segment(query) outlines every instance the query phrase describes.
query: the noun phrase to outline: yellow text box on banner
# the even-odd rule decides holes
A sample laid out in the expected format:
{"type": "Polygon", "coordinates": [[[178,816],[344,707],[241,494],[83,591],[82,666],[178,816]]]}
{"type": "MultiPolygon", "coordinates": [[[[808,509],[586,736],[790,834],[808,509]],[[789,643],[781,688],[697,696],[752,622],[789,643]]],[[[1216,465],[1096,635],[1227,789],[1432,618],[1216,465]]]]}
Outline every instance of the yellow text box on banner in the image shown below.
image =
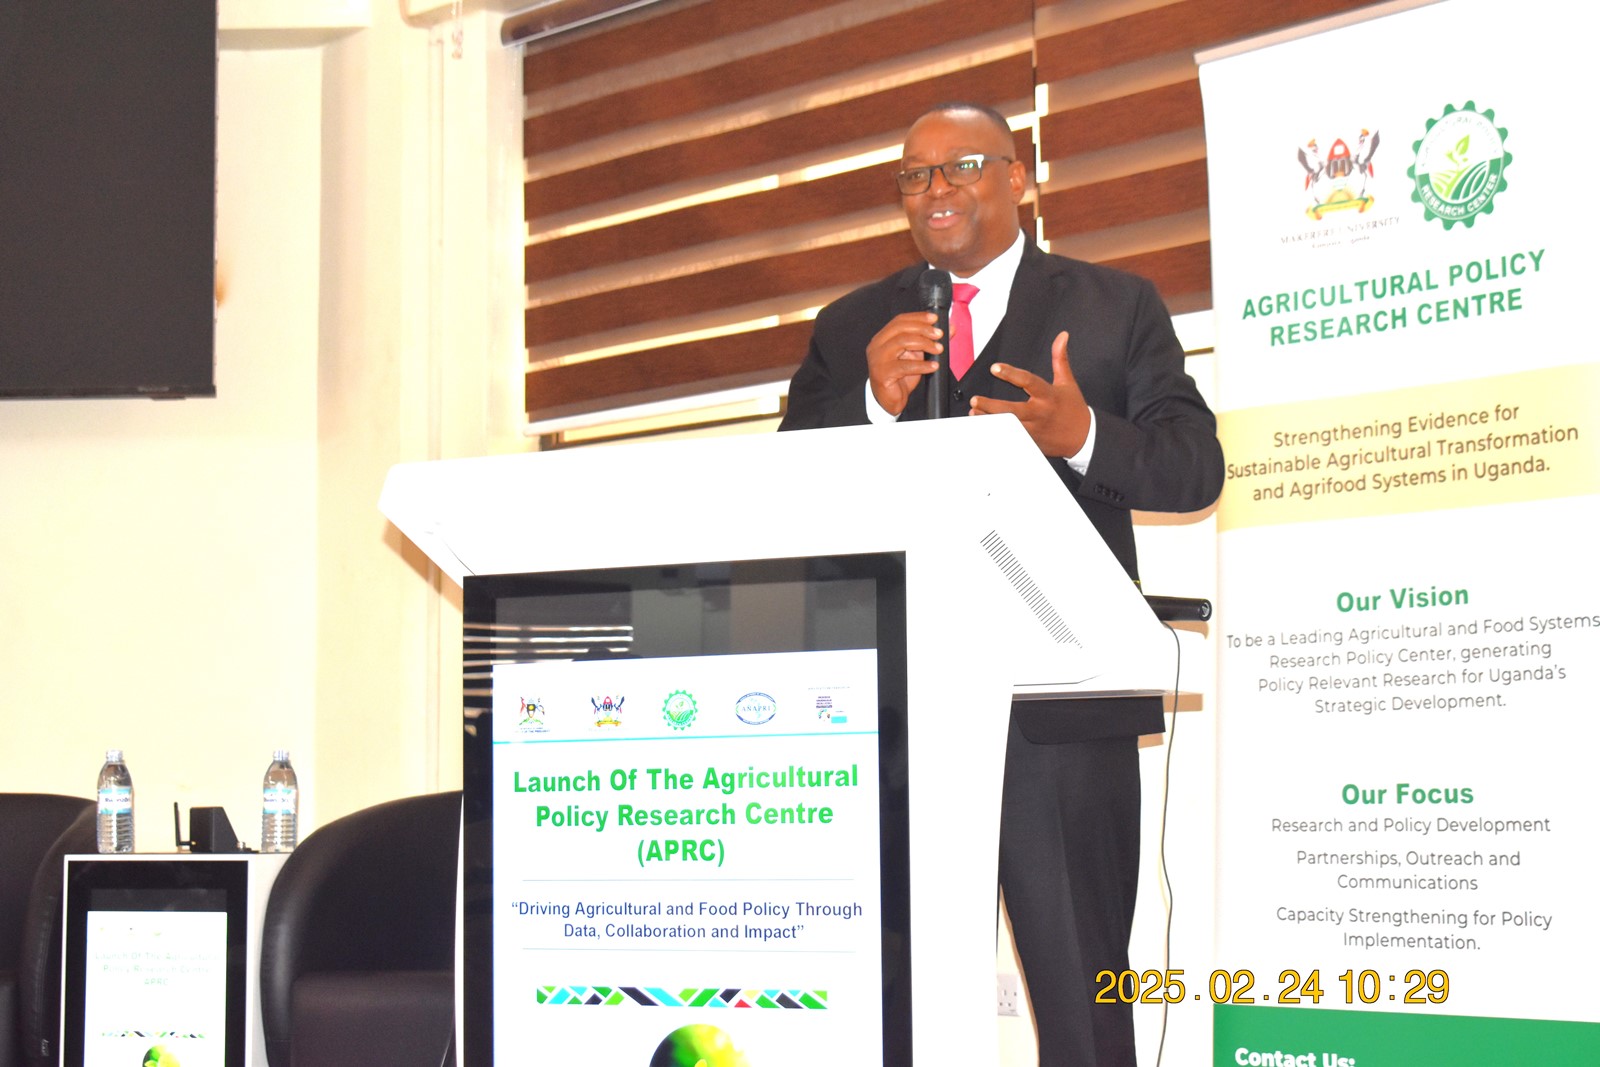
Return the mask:
{"type": "Polygon", "coordinates": [[[1266,406],[1221,414],[1218,429],[1228,463],[1228,477],[1218,510],[1219,529],[1416,512],[1600,493],[1600,449],[1595,412],[1600,409],[1600,365],[1587,364],[1349,397],[1266,406]]]}

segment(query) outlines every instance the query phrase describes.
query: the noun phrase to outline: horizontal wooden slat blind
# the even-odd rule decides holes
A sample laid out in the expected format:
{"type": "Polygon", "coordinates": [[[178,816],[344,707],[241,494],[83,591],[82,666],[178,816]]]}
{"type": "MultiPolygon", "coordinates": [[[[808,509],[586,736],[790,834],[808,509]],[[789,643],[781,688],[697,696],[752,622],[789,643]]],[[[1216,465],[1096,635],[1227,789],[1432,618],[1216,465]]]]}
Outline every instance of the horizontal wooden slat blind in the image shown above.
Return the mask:
{"type": "MultiPolygon", "coordinates": [[[[619,92],[527,119],[524,142],[529,152],[546,152],[585,140],[597,129],[613,132],[688,115],[753,96],[791,89],[856,70],[867,64],[889,60],[949,43],[954,25],[959,36],[975,36],[1017,20],[1003,5],[974,7],[969,0],[942,0],[838,31],[619,92]]],[[[785,16],[828,6],[821,0],[783,5],[785,16]]]]}
{"type": "Polygon", "coordinates": [[[1032,64],[1026,53],[837,103],[767,119],[730,130],[691,137],[531,181],[525,189],[525,211],[530,220],[649,192],[681,182],[713,184],[716,179],[777,167],[787,158],[825,156],[830,150],[866,139],[887,137],[904,124],[905,108],[959,94],[1005,91],[1007,84],[1031,94],[1032,64]]]}
{"type": "MultiPolygon", "coordinates": [[[[666,0],[620,19],[529,46],[525,60],[527,415],[537,420],[785,379],[803,355],[811,311],[833,297],[908,263],[915,256],[891,181],[894,154],[909,118],[945,99],[979,99],[1014,115],[1032,111],[1036,84],[1048,86],[1049,111],[1040,117],[1038,154],[1049,176],[1024,211],[1055,251],[1150,276],[1175,312],[1209,307],[1210,276],[1205,153],[1194,50],[1366,5],[1363,0],[986,0],[666,0]]],[[[1036,158],[1030,130],[1017,131],[1019,158],[1036,158]]]]}
{"type": "MultiPolygon", "coordinates": [[[[588,32],[530,47],[525,59],[526,149],[527,412],[532,420],[786,378],[804,354],[809,311],[842,292],[904,266],[914,254],[884,151],[897,149],[908,118],[945,99],[982,99],[1017,114],[1032,108],[1031,0],[702,0],[658,5],[588,32]],[[730,328],[741,332],[709,338],[705,332],[730,328]]],[[[1022,131],[1018,153],[1034,158],[1031,134],[1022,131]]]]}
{"type": "Polygon", "coordinates": [[[577,82],[589,76],[648,63],[659,56],[704,42],[762,29],[784,18],[832,6],[838,0],[792,0],[782,5],[754,3],[702,3],[680,3],[671,10],[652,12],[646,32],[599,33],[576,37],[558,47],[530,51],[524,59],[523,88],[529,94],[577,82]]]}
{"type": "Polygon", "coordinates": [[[1173,313],[1210,308],[1208,193],[1201,100],[1194,51],[1369,4],[1368,0],[1180,0],[1130,12],[1128,0],[1037,0],[1036,32],[1037,80],[1048,87],[1049,109],[1040,119],[1040,151],[1050,174],[1039,195],[1043,234],[1055,252],[1128,269],[1153,279],[1173,313]]]}

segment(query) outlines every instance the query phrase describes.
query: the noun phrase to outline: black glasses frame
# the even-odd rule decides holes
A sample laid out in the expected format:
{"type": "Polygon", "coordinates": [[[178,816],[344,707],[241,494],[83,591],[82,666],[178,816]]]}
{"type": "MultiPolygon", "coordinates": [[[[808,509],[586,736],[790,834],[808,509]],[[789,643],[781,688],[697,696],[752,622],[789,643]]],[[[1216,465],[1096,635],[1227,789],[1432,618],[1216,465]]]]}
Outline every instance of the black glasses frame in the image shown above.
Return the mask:
{"type": "Polygon", "coordinates": [[[984,154],[970,154],[944,163],[923,167],[910,168],[896,172],[894,176],[898,191],[905,196],[921,194],[931,188],[933,171],[938,171],[950,186],[972,185],[981,180],[985,165],[996,161],[1013,162],[1013,157],[984,154]],[[978,165],[975,169],[961,169],[963,164],[969,164],[976,161],[978,165]]]}

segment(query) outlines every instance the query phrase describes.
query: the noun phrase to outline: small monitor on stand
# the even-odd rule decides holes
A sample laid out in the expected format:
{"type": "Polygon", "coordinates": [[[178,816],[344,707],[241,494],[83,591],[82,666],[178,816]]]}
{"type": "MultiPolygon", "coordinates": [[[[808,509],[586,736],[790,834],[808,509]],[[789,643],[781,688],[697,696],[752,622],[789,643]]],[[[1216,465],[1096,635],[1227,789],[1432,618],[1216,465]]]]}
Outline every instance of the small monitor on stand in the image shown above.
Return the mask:
{"type": "Polygon", "coordinates": [[[93,1067],[100,1064],[217,1064],[226,1067],[244,1067],[246,1060],[246,972],[249,869],[244,857],[197,862],[191,858],[133,857],[74,857],[67,868],[62,1042],[62,1067],[93,1067]]]}

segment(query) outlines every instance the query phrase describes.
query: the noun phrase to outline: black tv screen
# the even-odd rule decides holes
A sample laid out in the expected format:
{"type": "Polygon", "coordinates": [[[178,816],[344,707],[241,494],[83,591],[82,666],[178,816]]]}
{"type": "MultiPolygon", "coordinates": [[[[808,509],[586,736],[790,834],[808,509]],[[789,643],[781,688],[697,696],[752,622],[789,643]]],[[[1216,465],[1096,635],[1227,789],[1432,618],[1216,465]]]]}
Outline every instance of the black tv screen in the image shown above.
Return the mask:
{"type": "Polygon", "coordinates": [[[217,15],[213,0],[0,0],[0,397],[214,396],[214,311],[217,15]]]}

